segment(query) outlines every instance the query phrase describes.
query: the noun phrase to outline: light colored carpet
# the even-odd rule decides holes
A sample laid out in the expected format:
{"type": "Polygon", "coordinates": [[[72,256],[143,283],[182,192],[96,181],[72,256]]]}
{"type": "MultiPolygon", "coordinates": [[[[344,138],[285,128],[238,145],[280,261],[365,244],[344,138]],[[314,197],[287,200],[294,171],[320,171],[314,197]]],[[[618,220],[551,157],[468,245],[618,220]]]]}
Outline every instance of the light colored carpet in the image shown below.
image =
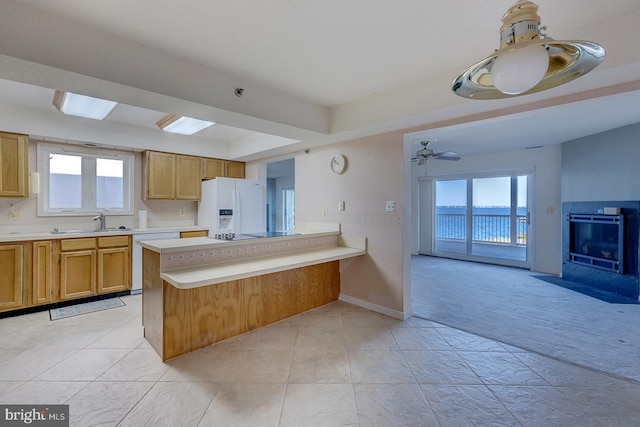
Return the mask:
{"type": "Polygon", "coordinates": [[[78,304],[49,310],[51,320],[57,320],[103,310],[125,306],[125,303],[119,298],[110,298],[107,299],[78,304]]]}
{"type": "Polygon", "coordinates": [[[423,256],[413,256],[412,261],[412,302],[414,315],[538,353],[621,377],[640,382],[640,305],[611,304],[532,277],[539,274],[526,270],[423,256]]]}

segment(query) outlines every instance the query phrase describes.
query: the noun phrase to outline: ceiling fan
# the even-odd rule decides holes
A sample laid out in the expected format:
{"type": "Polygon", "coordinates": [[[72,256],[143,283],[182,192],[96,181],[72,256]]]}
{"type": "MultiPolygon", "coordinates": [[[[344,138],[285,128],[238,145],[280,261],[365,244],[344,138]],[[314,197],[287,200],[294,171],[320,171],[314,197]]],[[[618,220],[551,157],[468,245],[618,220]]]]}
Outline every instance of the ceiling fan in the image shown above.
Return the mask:
{"type": "Polygon", "coordinates": [[[428,148],[430,141],[417,141],[424,147],[417,151],[416,156],[412,158],[412,161],[418,161],[418,165],[423,165],[427,161],[431,159],[445,160],[458,161],[461,157],[457,153],[450,151],[435,153],[432,149],[428,148]]]}

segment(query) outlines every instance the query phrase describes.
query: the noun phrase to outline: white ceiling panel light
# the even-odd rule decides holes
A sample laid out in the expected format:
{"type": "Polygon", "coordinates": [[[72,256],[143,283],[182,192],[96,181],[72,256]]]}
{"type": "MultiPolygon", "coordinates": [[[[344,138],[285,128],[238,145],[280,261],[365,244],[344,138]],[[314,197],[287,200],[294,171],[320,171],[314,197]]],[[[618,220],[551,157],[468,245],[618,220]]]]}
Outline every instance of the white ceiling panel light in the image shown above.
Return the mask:
{"type": "Polygon", "coordinates": [[[87,96],[73,93],[56,90],[53,99],[53,104],[57,109],[65,114],[97,120],[102,120],[107,117],[117,104],[117,102],[87,96]]]}
{"type": "Polygon", "coordinates": [[[547,27],[540,27],[541,21],[537,13],[538,7],[535,3],[525,0],[520,0],[510,7],[502,17],[502,25],[500,29],[500,48],[490,55],[470,67],[458,76],[452,83],[452,91],[460,96],[472,99],[498,99],[534,93],[561,85],[582,76],[599,65],[605,59],[605,49],[597,43],[580,40],[555,40],[542,33],[547,27]]]}
{"type": "Polygon", "coordinates": [[[156,123],[158,127],[167,132],[168,132],[186,135],[192,135],[201,131],[211,126],[216,123],[183,116],[178,116],[171,114],[169,114],[156,123]]]}

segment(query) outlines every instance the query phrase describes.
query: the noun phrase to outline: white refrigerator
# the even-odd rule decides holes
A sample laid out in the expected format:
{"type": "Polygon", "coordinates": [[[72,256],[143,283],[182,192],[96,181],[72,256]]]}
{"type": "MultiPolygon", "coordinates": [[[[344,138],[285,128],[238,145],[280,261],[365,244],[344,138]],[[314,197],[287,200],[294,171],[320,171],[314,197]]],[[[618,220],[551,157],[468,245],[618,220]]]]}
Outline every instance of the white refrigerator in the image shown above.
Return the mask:
{"type": "Polygon", "coordinates": [[[211,180],[203,181],[201,197],[198,208],[198,225],[209,227],[209,236],[214,237],[221,234],[236,234],[266,232],[266,189],[259,180],[241,179],[219,177],[211,180]]]}

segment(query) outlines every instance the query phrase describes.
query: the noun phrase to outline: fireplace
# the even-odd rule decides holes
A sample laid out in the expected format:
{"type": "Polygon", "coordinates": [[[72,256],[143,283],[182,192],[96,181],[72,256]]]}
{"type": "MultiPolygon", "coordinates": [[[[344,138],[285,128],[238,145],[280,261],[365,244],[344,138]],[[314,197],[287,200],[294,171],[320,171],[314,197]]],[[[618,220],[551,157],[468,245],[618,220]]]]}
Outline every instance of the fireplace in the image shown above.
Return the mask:
{"type": "Polygon", "coordinates": [[[575,214],[569,214],[567,218],[569,230],[569,255],[568,262],[575,263],[620,274],[624,273],[624,215],[575,214]]]}
{"type": "Polygon", "coordinates": [[[640,295],[639,266],[640,216],[640,201],[602,201],[600,202],[563,202],[562,209],[564,218],[562,244],[563,251],[562,270],[562,279],[596,290],[631,298],[637,301],[640,295]],[[603,214],[605,207],[618,207],[621,214],[609,215],[603,214]]]}

